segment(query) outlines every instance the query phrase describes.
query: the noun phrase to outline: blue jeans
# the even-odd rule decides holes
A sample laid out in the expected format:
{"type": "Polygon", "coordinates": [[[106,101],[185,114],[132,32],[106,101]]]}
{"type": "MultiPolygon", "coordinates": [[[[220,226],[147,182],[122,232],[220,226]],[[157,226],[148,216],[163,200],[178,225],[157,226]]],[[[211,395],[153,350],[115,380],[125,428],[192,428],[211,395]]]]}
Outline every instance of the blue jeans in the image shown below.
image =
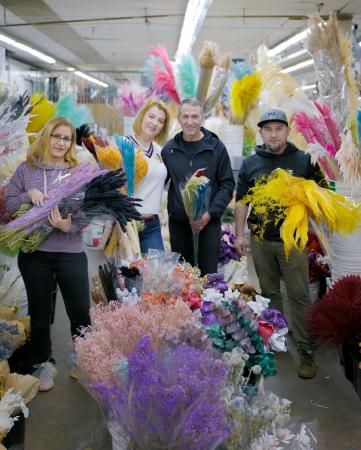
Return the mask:
{"type": "Polygon", "coordinates": [[[139,233],[140,245],[142,254],[147,253],[149,249],[153,249],[164,250],[163,239],[162,240],[160,221],[157,215],[152,221],[146,222],[143,230],[139,233]]]}

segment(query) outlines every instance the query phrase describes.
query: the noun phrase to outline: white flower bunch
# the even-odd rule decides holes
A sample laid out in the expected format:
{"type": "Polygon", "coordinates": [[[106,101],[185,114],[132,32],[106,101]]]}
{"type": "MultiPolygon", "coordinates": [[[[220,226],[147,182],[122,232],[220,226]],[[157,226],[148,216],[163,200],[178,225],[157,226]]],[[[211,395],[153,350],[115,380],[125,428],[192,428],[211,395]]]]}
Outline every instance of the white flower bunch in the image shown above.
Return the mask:
{"type": "Polygon", "coordinates": [[[13,426],[18,417],[12,417],[13,414],[18,412],[19,410],[23,413],[24,417],[28,417],[28,409],[25,404],[24,400],[19,393],[14,393],[12,388],[5,392],[0,401],[0,436],[5,436],[13,426]]]}

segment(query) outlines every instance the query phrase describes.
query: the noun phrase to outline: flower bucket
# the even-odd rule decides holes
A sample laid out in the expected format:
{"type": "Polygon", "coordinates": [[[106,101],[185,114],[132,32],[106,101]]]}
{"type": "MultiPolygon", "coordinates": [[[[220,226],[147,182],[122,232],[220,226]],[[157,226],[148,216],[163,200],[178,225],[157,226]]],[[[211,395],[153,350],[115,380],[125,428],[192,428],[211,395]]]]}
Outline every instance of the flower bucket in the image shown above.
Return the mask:
{"type": "MultiPolygon", "coordinates": [[[[330,240],[330,244],[333,252],[331,266],[332,277],[333,281],[350,274],[361,275],[361,224],[353,234],[341,236],[335,232],[330,240]]],[[[339,181],[334,182],[336,192],[337,192],[344,196],[352,199],[356,202],[361,202],[361,188],[356,193],[352,192],[349,186],[343,182],[339,181]]]]}
{"type": "Polygon", "coordinates": [[[227,149],[228,153],[230,157],[233,170],[239,170],[243,159],[243,133],[244,129],[243,125],[225,125],[222,132],[223,142],[227,149]]]}

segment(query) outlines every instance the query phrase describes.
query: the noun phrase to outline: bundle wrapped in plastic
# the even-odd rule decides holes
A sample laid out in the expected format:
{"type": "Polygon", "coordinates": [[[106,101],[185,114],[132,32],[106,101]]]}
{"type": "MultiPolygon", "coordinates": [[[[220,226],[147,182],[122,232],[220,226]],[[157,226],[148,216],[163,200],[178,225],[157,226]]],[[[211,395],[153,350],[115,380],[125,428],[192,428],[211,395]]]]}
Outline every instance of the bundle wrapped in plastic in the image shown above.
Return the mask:
{"type": "Polygon", "coordinates": [[[200,450],[213,450],[229,436],[229,426],[226,421],[226,412],[221,399],[221,393],[226,381],[228,367],[225,362],[213,358],[206,351],[198,350],[184,344],[178,346],[170,352],[159,349],[154,351],[149,336],[142,336],[135,349],[125,358],[120,359],[115,370],[117,379],[113,385],[106,386],[101,383],[92,383],[91,388],[97,396],[107,421],[108,428],[116,444],[127,443],[128,447],[140,450],[154,450],[158,448],[200,450]]]}
{"type": "MultiPolygon", "coordinates": [[[[190,221],[193,221],[201,219],[202,215],[207,209],[209,204],[211,191],[210,188],[210,180],[205,175],[205,169],[198,169],[188,180],[186,183],[182,183],[180,187],[183,202],[186,213],[190,221]]],[[[193,236],[194,258],[194,265],[198,267],[198,254],[199,232],[195,231],[192,231],[193,236]]]]}
{"type": "Polygon", "coordinates": [[[133,219],[140,220],[140,215],[135,208],[136,202],[118,191],[125,184],[126,180],[123,171],[114,171],[110,172],[99,169],[92,165],[82,165],[75,168],[64,176],[61,184],[57,184],[49,191],[48,196],[42,205],[36,208],[27,205],[24,213],[3,227],[0,233],[0,239],[1,251],[12,254],[17,253],[20,248],[24,251],[29,252],[36,250],[41,242],[52,233],[56,232],[48,222],[48,216],[53,207],[59,207],[60,213],[66,216],[70,213],[80,226],[87,226],[94,216],[105,215],[111,215],[125,231],[127,221],[133,219]]]}
{"type": "Polygon", "coordinates": [[[179,253],[167,252],[151,249],[150,248],[145,263],[141,270],[143,282],[142,283],[142,293],[165,294],[172,297],[180,297],[181,295],[184,284],[184,280],[176,275],[174,272],[179,260],[179,253]]]}

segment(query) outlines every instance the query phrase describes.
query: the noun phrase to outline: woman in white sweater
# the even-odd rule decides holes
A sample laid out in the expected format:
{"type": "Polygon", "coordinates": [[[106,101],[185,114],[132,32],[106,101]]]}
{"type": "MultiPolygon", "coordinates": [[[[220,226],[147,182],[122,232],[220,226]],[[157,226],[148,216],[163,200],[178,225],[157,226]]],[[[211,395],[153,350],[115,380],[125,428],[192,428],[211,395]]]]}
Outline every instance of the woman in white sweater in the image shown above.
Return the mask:
{"type": "Polygon", "coordinates": [[[167,175],[167,170],[163,162],[160,154],[162,145],[167,141],[170,118],[170,113],[165,103],[158,99],[152,97],[147,102],[139,111],[135,119],[133,127],[134,133],[126,137],[133,142],[136,148],[142,148],[144,154],[147,159],[148,165],[148,170],[147,174],[142,181],[133,196],[142,200],[139,210],[145,225],[143,230],[139,233],[140,245],[142,254],[147,253],[149,249],[156,249],[163,250],[164,248],[159,217],[164,186],[167,175]]]}

